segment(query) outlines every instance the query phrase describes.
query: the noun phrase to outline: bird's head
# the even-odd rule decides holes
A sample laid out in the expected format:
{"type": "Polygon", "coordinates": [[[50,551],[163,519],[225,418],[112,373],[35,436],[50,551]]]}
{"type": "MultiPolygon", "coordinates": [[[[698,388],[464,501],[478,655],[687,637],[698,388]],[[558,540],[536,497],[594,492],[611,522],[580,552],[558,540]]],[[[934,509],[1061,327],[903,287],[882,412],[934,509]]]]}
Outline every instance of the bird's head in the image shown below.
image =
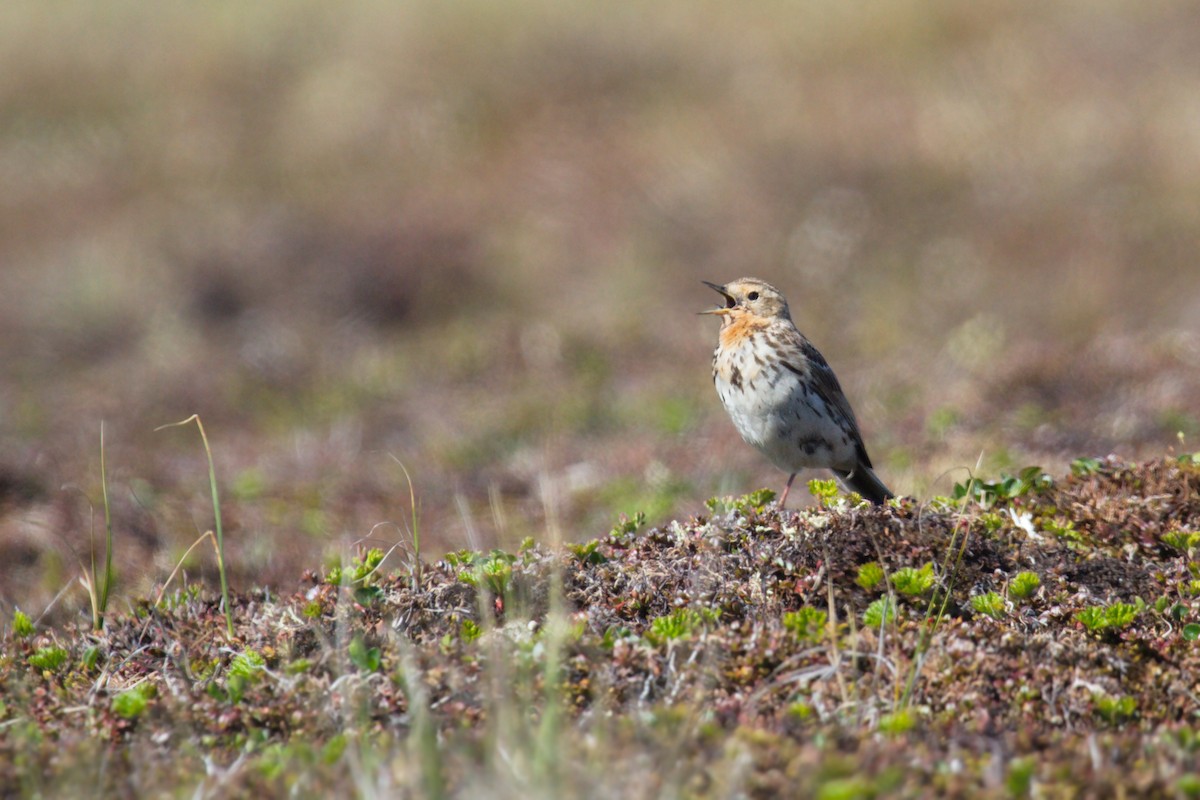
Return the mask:
{"type": "Polygon", "coordinates": [[[746,314],[764,320],[782,319],[791,320],[787,302],[782,293],[770,284],[755,278],[742,278],[723,285],[701,281],[721,295],[724,301],[723,306],[700,312],[702,314],[710,314],[722,316],[725,322],[746,314]]]}

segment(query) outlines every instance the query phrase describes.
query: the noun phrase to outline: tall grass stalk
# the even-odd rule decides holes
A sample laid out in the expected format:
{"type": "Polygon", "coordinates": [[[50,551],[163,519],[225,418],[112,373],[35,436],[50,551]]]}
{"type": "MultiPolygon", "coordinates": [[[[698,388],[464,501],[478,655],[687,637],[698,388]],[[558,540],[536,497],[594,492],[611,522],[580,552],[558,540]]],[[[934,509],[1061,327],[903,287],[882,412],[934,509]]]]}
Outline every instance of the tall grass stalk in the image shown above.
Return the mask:
{"type": "Polygon", "coordinates": [[[98,573],[94,540],[93,535],[90,550],[91,567],[80,581],[88,592],[92,613],[92,626],[94,630],[102,629],[114,576],[112,564],[113,544],[113,530],[106,472],[106,464],[104,424],[101,420],[100,431],[100,462],[101,484],[105,523],[105,541],[104,570],[102,576],[98,573]]]}
{"type": "Polygon", "coordinates": [[[390,456],[398,464],[404,473],[410,494],[411,526],[410,533],[413,544],[413,553],[412,566],[410,571],[412,591],[416,592],[421,590],[422,579],[421,544],[419,521],[419,507],[415,495],[415,488],[411,477],[404,464],[394,456],[390,456]]]}
{"type": "Polygon", "coordinates": [[[158,427],[154,431],[160,431],[168,428],[184,426],[194,421],[199,431],[208,461],[211,498],[214,512],[218,565],[222,595],[222,602],[226,619],[228,636],[232,639],[235,635],[225,562],[223,543],[223,530],[215,468],[210,446],[199,415],[195,414],[183,420],[158,427]]]}
{"type": "Polygon", "coordinates": [[[100,464],[106,535],[105,542],[105,558],[104,581],[99,600],[99,617],[93,620],[97,629],[103,625],[103,615],[106,610],[113,579],[112,561],[113,545],[113,530],[106,472],[106,454],[104,434],[104,424],[101,420],[100,433],[100,464]]]}

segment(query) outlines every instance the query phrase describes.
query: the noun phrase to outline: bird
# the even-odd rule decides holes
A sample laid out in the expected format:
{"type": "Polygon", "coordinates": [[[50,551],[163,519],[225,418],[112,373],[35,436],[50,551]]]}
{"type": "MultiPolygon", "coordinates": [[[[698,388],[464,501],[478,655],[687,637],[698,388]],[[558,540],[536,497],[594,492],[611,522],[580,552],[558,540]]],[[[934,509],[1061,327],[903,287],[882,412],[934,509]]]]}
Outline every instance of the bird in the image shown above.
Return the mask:
{"type": "Polygon", "coordinates": [[[722,296],[724,305],[698,313],[720,316],[721,326],[712,364],[714,385],[723,405],[743,439],[790,475],[777,505],[782,509],[798,470],[806,468],[829,468],[845,487],[878,505],[894,496],[874,472],[853,411],[832,369],[814,345],[795,327],[785,295],[769,283],[748,276],[722,285],[701,281],[722,296]]]}

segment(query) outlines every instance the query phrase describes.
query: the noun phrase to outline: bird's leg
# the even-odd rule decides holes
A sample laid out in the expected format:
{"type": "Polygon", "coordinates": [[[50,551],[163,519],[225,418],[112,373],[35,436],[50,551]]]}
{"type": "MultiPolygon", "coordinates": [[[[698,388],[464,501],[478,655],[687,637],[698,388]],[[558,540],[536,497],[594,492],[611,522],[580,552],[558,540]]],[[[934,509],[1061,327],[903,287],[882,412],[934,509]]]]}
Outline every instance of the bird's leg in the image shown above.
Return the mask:
{"type": "Polygon", "coordinates": [[[795,477],[797,473],[792,473],[789,477],[787,482],[778,502],[778,508],[783,509],[785,505],[787,497],[795,477]]]}

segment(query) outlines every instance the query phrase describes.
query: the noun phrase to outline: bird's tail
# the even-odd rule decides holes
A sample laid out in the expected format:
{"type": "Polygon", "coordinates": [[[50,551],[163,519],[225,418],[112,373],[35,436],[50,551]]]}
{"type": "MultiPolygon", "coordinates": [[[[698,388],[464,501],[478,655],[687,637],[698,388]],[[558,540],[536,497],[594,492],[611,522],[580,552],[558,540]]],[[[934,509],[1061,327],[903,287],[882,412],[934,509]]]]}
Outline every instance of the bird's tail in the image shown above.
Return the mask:
{"type": "Polygon", "coordinates": [[[860,463],[851,471],[834,470],[835,475],[839,478],[845,487],[859,494],[864,498],[875,504],[880,504],[895,496],[880,480],[875,474],[872,469],[864,464],[860,463]]]}

